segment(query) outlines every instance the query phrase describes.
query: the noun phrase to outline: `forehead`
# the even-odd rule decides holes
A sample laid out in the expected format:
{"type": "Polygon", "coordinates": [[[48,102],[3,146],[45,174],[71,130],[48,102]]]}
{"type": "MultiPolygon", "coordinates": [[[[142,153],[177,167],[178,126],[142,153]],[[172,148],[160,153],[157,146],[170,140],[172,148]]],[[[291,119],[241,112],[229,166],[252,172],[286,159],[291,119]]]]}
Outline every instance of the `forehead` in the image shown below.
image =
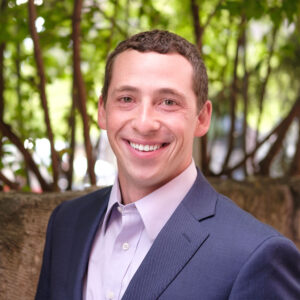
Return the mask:
{"type": "Polygon", "coordinates": [[[163,82],[167,82],[171,83],[173,81],[178,83],[182,80],[186,83],[188,82],[191,89],[192,87],[193,67],[189,61],[183,56],[177,53],[171,53],[163,54],[151,51],[147,52],[140,52],[135,50],[129,49],[117,55],[114,61],[112,71],[111,84],[115,84],[117,81],[132,80],[139,82],[145,82],[145,80],[157,81],[157,77],[163,82]]]}
{"type": "Polygon", "coordinates": [[[124,62],[130,60],[131,63],[136,62],[140,60],[147,60],[154,61],[159,60],[162,62],[169,63],[167,62],[176,61],[181,62],[181,64],[186,64],[187,67],[192,69],[192,66],[188,59],[182,55],[177,52],[160,53],[155,51],[146,51],[142,52],[137,50],[132,49],[128,49],[118,54],[114,59],[113,66],[115,66],[117,62],[119,64],[124,62]]]}

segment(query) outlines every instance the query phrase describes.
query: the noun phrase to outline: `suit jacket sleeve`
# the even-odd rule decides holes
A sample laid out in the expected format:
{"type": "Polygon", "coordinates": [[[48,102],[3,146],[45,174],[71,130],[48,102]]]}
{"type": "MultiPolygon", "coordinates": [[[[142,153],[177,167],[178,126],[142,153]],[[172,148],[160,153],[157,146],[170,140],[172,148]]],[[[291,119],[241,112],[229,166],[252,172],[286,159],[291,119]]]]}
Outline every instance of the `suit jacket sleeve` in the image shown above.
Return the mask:
{"type": "Polygon", "coordinates": [[[52,236],[52,230],[55,217],[60,207],[59,205],[53,212],[49,220],[47,230],[45,246],[44,248],[43,261],[38,285],[35,300],[45,300],[50,299],[50,290],[51,258],[52,236]]]}
{"type": "Polygon", "coordinates": [[[230,300],[245,299],[253,299],[260,300],[270,299],[274,300],[278,299],[300,299],[300,254],[293,243],[289,240],[281,236],[271,237],[258,246],[241,269],[235,281],[229,298],[230,300]]]}

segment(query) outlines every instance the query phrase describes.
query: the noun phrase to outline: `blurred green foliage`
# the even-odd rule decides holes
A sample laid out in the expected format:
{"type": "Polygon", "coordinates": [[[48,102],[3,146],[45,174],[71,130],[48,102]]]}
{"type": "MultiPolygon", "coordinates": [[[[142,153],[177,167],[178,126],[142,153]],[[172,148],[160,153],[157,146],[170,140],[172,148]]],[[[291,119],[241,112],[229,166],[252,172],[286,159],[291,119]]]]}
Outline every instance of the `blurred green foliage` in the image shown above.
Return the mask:
{"type": "MultiPolygon", "coordinates": [[[[204,29],[202,38],[203,46],[201,52],[208,70],[210,81],[209,95],[214,105],[214,123],[210,132],[208,144],[212,147],[217,140],[224,140],[228,132],[231,93],[235,58],[238,50],[239,55],[237,69],[237,107],[235,113],[238,120],[246,119],[248,129],[258,133],[258,138],[269,132],[283,118],[287,115],[299,95],[300,61],[300,1],[288,0],[224,0],[194,1],[198,5],[199,23],[204,29]],[[247,73],[248,79],[247,93],[248,97],[247,116],[244,115],[243,81],[247,73]],[[264,82],[270,68],[262,103],[260,97],[264,82]],[[237,48],[237,42],[242,33],[246,40],[237,48]],[[258,125],[259,114],[262,119],[258,125]]],[[[145,30],[156,28],[169,30],[179,34],[192,42],[196,41],[190,1],[172,0],[84,0],[83,5],[81,23],[81,65],[87,92],[87,107],[91,122],[91,134],[94,145],[98,141],[100,132],[97,125],[97,101],[100,94],[106,57],[116,44],[130,35],[145,30]]],[[[2,0],[1,13],[0,42],[6,46],[3,55],[3,75],[4,79],[3,98],[3,119],[19,137],[23,141],[47,137],[47,133],[37,87],[39,83],[28,24],[28,9],[26,0],[2,0]]],[[[73,80],[72,57],[72,15],[74,7],[74,0],[38,0],[36,4],[38,15],[36,26],[39,34],[47,82],[47,92],[55,140],[63,142],[65,154],[70,144],[70,130],[68,121],[72,104],[72,84],[73,80]]],[[[26,168],[20,157],[18,166],[14,169],[10,160],[4,159],[12,155],[5,150],[5,144],[10,142],[3,136],[1,156],[1,169],[7,168],[13,171],[15,180],[20,176],[26,176],[26,168]]],[[[80,116],[76,115],[78,126],[76,132],[77,143],[83,143],[80,116]]],[[[236,123],[236,147],[239,147],[238,138],[244,133],[236,123]]],[[[289,156],[293,155],[297,146],[296,141],[289,156]]],[[[217,166],[213,172],[218,173],[221,169],[217,166]]],[[[28,182],[20,184],[28,189],[28,182]]],[[[32,149],[34,153],[35,142],[32,149]]]]}

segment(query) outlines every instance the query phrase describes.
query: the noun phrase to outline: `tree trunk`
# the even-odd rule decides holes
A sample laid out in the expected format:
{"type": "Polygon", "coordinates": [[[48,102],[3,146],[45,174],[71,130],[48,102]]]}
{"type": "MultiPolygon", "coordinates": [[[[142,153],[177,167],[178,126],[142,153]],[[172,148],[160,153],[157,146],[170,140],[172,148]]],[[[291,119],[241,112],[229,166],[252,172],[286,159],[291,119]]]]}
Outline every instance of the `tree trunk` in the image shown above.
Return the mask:
{"type": "Polygon", "coordinates": [[[4,83],[4,56],[5,44],[4,42],[0,44],[0,119],[3,120],[4,112],[4,88],[5,90],[4,83]]]}
{"type": "MultiPolygon", "coordinates": [[[[4,117],[4,88],[5,90],[4,81],[4,56],[5,44],[4,42],[0,44],[0,120],[2,121],[4,117]]],[[[2,134],[0,134],[0,157],[2,157],[2,134]]]]}
{"type": "Polygon", "coordinates": [[[202,23],[199,16],[199,5],[196,0],[191,0],[190,5],[192,16],[193,21],[194,35],[196,39],[196,43],[200,52],[202,55],[203,38],[202,39],[205,30],[209,25],[212,19],[215,15],[217,11],[220,7],[224,0],[219,0],[214,9],[208,16],[206,21],[202,26],[202,23]]]}
{"type": "Polygon", "coordinates": [[[72,189],[73,177],[73,170],[74,170],[73,166],[75,150],[76,140],[76,135],[75,137],[76,129],[76,104],[77,102],[75,90],[74,80],[73,79],[72,92],[72,103],[71,112],[69,118],[69,128],[71,129],[70,146],[69,157],[68,161],[69,167],[66,174],[68,183],[67,190],[71,190],[72,189]]]}
{"type": "Polygon", "coordinates": [[[236,120],[236,111],[238,92],[238,76],[237,71],[239,59],[239,50],[241,46],[242,42],[242,35],[245,25],[246,21],[245,16],[242,16],[240,26],[241,29],[240,34],[237,40],[236,49],[233,72],[233,80],[230,89],[230,117],[231,123],[229,133],[228,135],[227,152],[224,160],[222,169],[224,170],[227,169],[231,156],[232,152],[234,148],[235,126],[236,120]]]}
{"type": "Polygon", "coordinates": [[[75,89],[76,97],[78,100],[78,107],[82,118],[83,124],[83,130],[85,147],[87,158],[88,172],[91,184],[94,185],[96,184],[96,178],[94,170],[94,163],[93,151],[89,133],[89,118],[87,114],[86,105],[86,91],[84,82],[81,71],[80,64],[80,23],[81,19],[82,0],[74,0],[74,10],[72,20],[72,29],[73,51],[73,65],[74,75],[75,89]]]}
{"type": "MultiPolygon", "coordinates": [[[[203,42],[202,40],[205,29],[209,24],[212,18],[216,13],[217,10],[223,1],[224,0],[219,0],[218,4],[208,17],[206,22],[202,27],[201,22],[199,15],[199,6],[197,2],[196,4],[196,0],[191,0],[190,4],[193,22],[195,40],[200,54],[202,54],[202,50],[203,42]]],[[[201,168],[202,172],[206,175],[210,174],[209,173],[209,159],[207,147],[208,140],[207,138],[207,134],[200,139],[200,149],[197,151],[200,151],[200,156],[199,156],[201,161],[197,163],[201,166],[201,168]]]]}
{"type": "MultiPolygon", "coordinates": [[[[4,92],[5,88],[4,83],[4,53],[6,46],[7,45],[3,42],[1,43],[0,44],[0,120],[2,121],[4,117],[4,92]]],[[[4,157],[3,156],[3,147],[2,149],[3,141],[3,134],[4,133],[0,132],[0,158],[4,157]]],[[[6,8],[6,0],[2,0],[0,8],[0,17],[3,13],[4,15],[4,11],[6,8]]],[[[2,176],[0,176],[0,180],[4,183],[9,185],[7,181],[6,183],[6,178],[2,178],[2,176]]]]}
{"type": "MultiPolygon", "coordinates": [[[[4,110],[4,88],[5,90],[4,81],[4,53],[6,45],[5,42],[1,42],[3,43],[0,43],[0,120],[3,120],[4,110]]],[[[2,0],[0,8],[0,17],[3,13],[4,15],[4,11],[6,8],[6,0],[2,0]]],[[[0,144],[1,146],[1,141],[2,139],[0,135],[0,137],[0,144]]],[[[1,147],[0,149],[0,154],[1,152],[1,147]]]]}
{"type": "MultiPolygon", "coordinates": [[[[243,136],[242,144],[244,155],[246,155],[247,151],[247,132],[248,124],[247,120],[248,112],[248,92],[249,74],[247,68],[247,42],[246,29],[244,26],[242,34],[242,41],[241,46],[242,46],[244,50],[243,59],[243,65],[244,73],[242,89],[242,95],[244,104],[243,117],[242,138],[243,136]]],[[[245,177],[248,175],[247,167],[247,163],[245,162],[243,169],[245,177]]]]}
{"type": "Polygon", "coordinates": [[[51,151],[52,166],[53,176],[53,187],[56,191],[58,189],[57,182],[58,184],[59,168],[58,156],[55,149],[53,133],[50,120],[49,113],[47,98],[46,93],[46,79],[45,75],[44,68],[40,46],[39,37],[35,25],[36,15],[36,11],[35,6],[33,0],[28,0],[29,24],[31,35],[33,41],[34,47],[34,53],[35,59],[37,66],[37,70],[39,77],[40,82],[39,83],[39,88],[41,103],[44,113],[45,122],[47,130],[48,138],[50,143],[51,151]]]}
{"type": "Polygon", "coordinates": [[[21,57],[20,59],[21,49],[20,44],[18,41],[16,44],[16,57],[15,61],[16,71],[17,81],[16,86],[16,90],[18,106],[17,110],[18,112],[17,116],[18,120],[17,119],[19,131],[19,135],[23,141],[24,137],[25,138],[24,130],[23,126],[24,122],[22,110],[22,103],[21,84],[21,57]]]}
{"type": "MultiPolygon", "coordinates": [[[[23,142],[26,136],[25,133],[24,125],[24,121],[22,105],[23,105],[22,101],[21,82],[22,82],[21,77],[21,46],[19,41],[17,41],[16,44],[16,60],[15,58],[16,72],[17,78],[16,91],[18,103],[17,112],[17,117],[18,127],[19,137],[23,142]]],[[[27,169],[25,168],[24,172],[25,172],[26,183],[29,188],[30,186],[30,177],[27,169]]]]}
{"type": "Polygon", "coordinates": [[[300,117],[298,117],[298,139],[296,147],[296,149],[291,165],[289,175],[292,176],[299,176],[300,174],[300,117]]]}
{"type": "Polygon", "coordinates": [[[199,12],[199,6],[196,2],[196,0],[191,0],[191,9],[193,22],[194,34],[196,42],[196,44],[200,52],[201,55],[202,53],[202,44],[203,28],[200,23],[199,12]]]}
{"type": "MultiPolygon", "coordinates": [[[[223,88],[219,91],[214,100],[213,112],[214,118],[215,120],[219,120],[221,118],[222,114],[221,110],[222,104],[224,107],[224,101],[226,100],[225,91],[227,90],[225,76],[228,64],[229,64],[228,55],[227,56],[228,50],[229,38],[228,35],[225,43],[223,53],[224,51],[226,59],[226,63],[223,66],[220,73],[220,81],[223,82],[223,88]]],[[[213,149],[215,143],[221,136],[220,132],[216,131],[216,132],[213,137],[211,134],[211,149],[213,149]]],[[[210,175],[214,176],[217,174],[214,174],[210,169],[209,171],[210,175]]]]}
{"type": "Polygon", "coordinates": [[[260,126],[264,108],[264,99],[266,91],[266,88],[270,77],[271,71],[271,59],[273,55],[276,38],[278,29],[279,28],[275,27],[272,34],[272,39],[269,51],[269,54],[267,64],[267,71],[266,76],[263,81],[262,83],[260,92],[259,97],[259,106],[258,104],[259,110],[258,114],[259,113],[256,125],[256,136],[255,138],[256,144],[258,143],[260,126]]]}

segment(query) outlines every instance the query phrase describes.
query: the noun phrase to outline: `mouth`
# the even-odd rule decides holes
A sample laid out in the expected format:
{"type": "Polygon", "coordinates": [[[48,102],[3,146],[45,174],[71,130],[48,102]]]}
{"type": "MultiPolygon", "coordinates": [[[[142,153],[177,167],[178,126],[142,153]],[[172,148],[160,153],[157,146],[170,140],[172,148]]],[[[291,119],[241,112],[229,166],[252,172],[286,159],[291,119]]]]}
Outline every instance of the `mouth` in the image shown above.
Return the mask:
{"type": "Polygon", "coordinates": [[[141,152],[152,152],[164,147],[165,147],[169,144],[168,143],[154,144],[141,144],[135,143],[128,141],[130,146],[134,149],[141,152]]]}

